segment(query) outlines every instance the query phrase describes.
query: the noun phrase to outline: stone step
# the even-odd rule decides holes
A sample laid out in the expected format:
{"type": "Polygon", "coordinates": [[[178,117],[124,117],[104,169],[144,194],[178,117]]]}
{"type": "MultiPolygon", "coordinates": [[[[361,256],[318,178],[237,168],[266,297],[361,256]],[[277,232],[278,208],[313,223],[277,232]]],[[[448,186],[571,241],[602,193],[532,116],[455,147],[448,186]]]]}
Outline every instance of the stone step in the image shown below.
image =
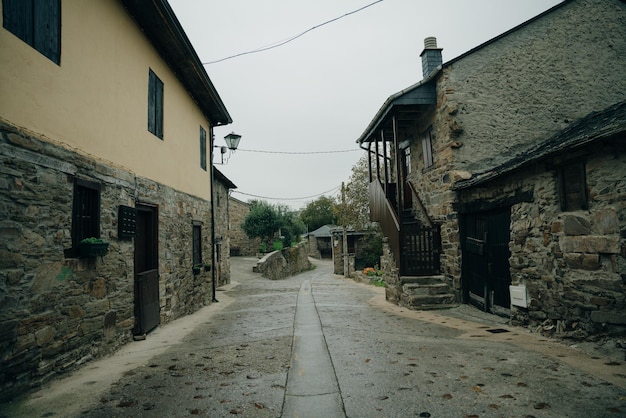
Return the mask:
{"type": "Polygon", "coordinates": [[[407,284],[430,285],[431,284],[442,284],[440,283],[447,284],[446,280],[444,275],[433,275],[429,276],[400,276],[400,282],[402,285],[407,284]]]}
{"type": "Polygon", "coordinates": [[[458,304],[454,294],[440,294],[438,295],[403,295],[402,300],[407,306],[419,309],[437,309],[446,307],[448,305],[452,305],[457,306],[458,304]]]}
{"type": "Polygon", "coordinates": [[[424,285],[412,284],[407,284],[402,286],[402,293],[409,296],[416,295],[433,295],[450,294],[451,292],[450,286],[444,283],[435,283],[433,284],[424,285]]]}

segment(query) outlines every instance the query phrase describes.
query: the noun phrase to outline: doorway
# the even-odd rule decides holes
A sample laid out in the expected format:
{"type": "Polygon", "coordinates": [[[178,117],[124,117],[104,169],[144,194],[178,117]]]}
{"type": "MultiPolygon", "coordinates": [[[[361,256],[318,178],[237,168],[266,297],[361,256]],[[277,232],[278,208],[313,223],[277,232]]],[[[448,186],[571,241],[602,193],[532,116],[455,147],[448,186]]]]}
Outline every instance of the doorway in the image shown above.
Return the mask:
{"type": "Polygon", "coordinates": [[[135,239],[134,254],[134,303],[135,321],[134,336],[143,336],[156,327],[160,322],[159,287],[158,254],[158,209],[156,205],[137,204],[137,227],[135,239]]]}
{"type": "Polygon", "coordinates": [[[485,311],[504,316],[510,316],[510,299],[509,286],[511,282],[509,265],[510,217],[510,208],[495,211],[469,214],[465,215],[464,228],[462,268],[464,297],[465,301],[485,311]]]}

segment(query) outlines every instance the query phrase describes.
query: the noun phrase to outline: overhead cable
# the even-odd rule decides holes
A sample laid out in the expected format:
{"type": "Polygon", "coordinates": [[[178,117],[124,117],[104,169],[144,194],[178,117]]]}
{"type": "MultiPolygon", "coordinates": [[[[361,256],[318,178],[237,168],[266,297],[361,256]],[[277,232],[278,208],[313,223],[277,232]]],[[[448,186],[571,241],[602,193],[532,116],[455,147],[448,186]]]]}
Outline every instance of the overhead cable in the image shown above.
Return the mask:
{"type": "Polygon", "coordinates": [[[362,151],[360,148],[354,149],[341,150],[331,151],[300,151],[302,152],[296,151],[274,151],[260,150],[242,149],[238,148],[237,151],[250,152],[262,153],[275,154],[288,154],[292,155],[315,154],[326,154],[345,153],[349,152],[362,151]]]}
{"type": "Polygon", "coordinates": [[[331,23],[343,18],[361,11],[378,3],[382,2],[384,0],[378,0],[374,2],[353,11],[327,21],[312,27],[299,34],[293,36],[282,41],[272,44],[268,46],[245,52],[240,53],[220,59],[212,61],[201,63],[204,65],[214,64],[231,59],[245,55],[262,52],[282,46],[295,40],[301,37],[307,33],[312,31],[323,26],[331,23]]]}
{"type": "Polygon", "coordinates": [[[324,192],[309,196],[294,198],[286,198],[270,197],[262,196],[251,194],[246,193],[235,190],[231,190],[231,193],[236,193],[247,196],[252,197],[263,199],[272,200],[282,200],[291,201],[304,200],[321,196],[328,194],[332,192],[337,192],[342,186],[337,186],[330,190],[324,192]]]}

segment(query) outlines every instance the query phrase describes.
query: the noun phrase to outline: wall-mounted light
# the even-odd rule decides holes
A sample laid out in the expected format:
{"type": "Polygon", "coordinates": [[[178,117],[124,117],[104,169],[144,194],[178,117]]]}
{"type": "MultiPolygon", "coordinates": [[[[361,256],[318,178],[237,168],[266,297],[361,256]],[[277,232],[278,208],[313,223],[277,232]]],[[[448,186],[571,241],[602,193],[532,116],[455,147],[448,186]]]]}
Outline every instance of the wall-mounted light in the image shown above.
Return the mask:
{"type": "MultiPolygon", "coordinates": [[[[236,134],[232,132],[223,138],[228,146],[218,146],[214,145],[213,148],[220,148],[221,158],[221,165],[225,165],[229,159],[224,160],[224,155],[230,150],[231,153],[235,151],[238,147],[241,137],[241,135],[236,134]]],[[[218,164],[217,162],[213,164],[218,164]]]]}
{"type": "Polygon", "coordinates": [[[230,150],[235,151],[238,147],[241,137],[241,135],[236,134],[232,131],[231,133],[225,136],[224,139],[227,145],[230,150]]]}

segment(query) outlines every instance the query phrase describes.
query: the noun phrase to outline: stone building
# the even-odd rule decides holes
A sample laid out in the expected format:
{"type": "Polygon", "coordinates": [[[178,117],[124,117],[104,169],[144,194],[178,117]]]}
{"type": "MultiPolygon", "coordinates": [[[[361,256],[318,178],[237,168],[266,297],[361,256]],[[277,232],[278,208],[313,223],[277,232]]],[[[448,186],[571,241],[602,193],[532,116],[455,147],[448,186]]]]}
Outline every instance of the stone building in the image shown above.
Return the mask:
{"type": "Polygon", "coordinates": [[[103,356],[135,338],[144,338],[156,325],[190,313],[211,302],[214,288],[211,273],[203,270],[194,275],[194,266],[212,260],[211,161],[213,126],[230,124],[231,118],[167,1],[124,0],[101,2],[63,1],[29,2],[4,0],[0,36],[0,299],[0,397],[5,400],[93,358],[103,356]],[[101,239],[108,243],[108,251],[87,252],[81,242],[85,238],[101,239]]]}
{"type": "Polygon", "coordinates": [[[379,222],[387,238],[385,266],[388,298],[400,304],[416,308],[470,303],[495,314],[514,317],[519,323],[533,325],[543,321],[554,321],[556,331],[579,337],[625,332],[624,293],[626,219],[623,214],[625,191],[619,180],[625,178],[624,150],[618,139],[619,122],[602,121],[606,118],[618,120],[626,86],[626,3],[618,0],[569,0],[446,63],[434,38],[427,38],[421,55],[423,80],[389,97],[358,140],[370,157],[370,204],[372,219],[379,222]],[[600,138],[593,145],[582,140],[576,129],[584,136],[600,138]],[[550,148],[562,142],[564,149],[550,148]],[[606,151],[600,152],[598,145],[606,146],[606,151]]]}
{"type": "Polygon", "coordinates": [[[307,244],[309,257],[312,257],[318,259],[331,259],[333,256],[332,236],[331,231],[337,227],[334,225],[324,225],[307,234],[307,244]]]}
{"type": "Polygon", "coordinates": [[[230,254],[233,256],[254,256],[260,251],[261,245],[261,238],[248,238],[242,228],[242,225],[250,210],[250,205],[235,198],[229,195],[230,237],[230,254]]]}
{"type": "Polygon", "coordinates": [[[215,251],[215,276],[217,279],[217,285],[227,284],[230,283],[230,255],[231,251],[230,228],[230,207],[229,191],[238,187],[222,173],[214,167],[213,187],[214,207],[214,224],[215,236],[213,240],[215,251]]]}

